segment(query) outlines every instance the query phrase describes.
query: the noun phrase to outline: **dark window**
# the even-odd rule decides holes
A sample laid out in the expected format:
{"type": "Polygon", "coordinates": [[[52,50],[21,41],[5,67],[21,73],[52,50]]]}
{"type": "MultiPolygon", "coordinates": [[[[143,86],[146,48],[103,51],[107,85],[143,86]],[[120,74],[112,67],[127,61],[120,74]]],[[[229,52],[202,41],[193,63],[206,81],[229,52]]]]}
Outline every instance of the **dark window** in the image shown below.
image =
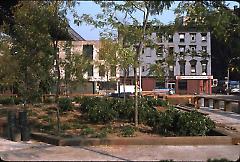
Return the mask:
{"type": "Polygon", "coordinates": [[[187,80],[179,80],[178,85],[178,89],[181,90],[187,90],[187,80]]]}
{"type": "Polygon", "coordinates": [[[173,42],[173,35],[169,35],[168,38],[168,42],[173,42]]]}
{"type": "Polygon", "coordinates": [[[100,65],[99,68],[99,76],[105,76],[105,70],[104,65],[100,65]]]}
{"type": "Polygon", "coordinates": [[[88,76],[93,76],[93,65],[90,65],[89,69],[88,70],[88,76]]]}
{"type": "Polygon", "coordinates": [[[202,41],[205,42],[207,41],[207,33],[201,33],[202,41]]]}
{"type": "Polygon", "coordinates": [[[174,47],[169,47],[169,53],[170,55],[174,54],[174,47]]]}
{"type": "Polygon", "coordinates": [[[202,50],[203,52],[207,52],[207,46],[202,46],[202,50]]]}
{"type": "Polygon", "coordinates": [[[190,45],[190,51],[192,52],[196,52],[196,45],[190,45]]]}
{"type": "Polygon", "coordinates": [[[158,57],[162,57],[163,55],[163,46],[159,46],[157,49],[157,55],[158,57]]]}
{"type": "Polygon", "coordinates": [[[184,42],[185,40],[185,34],[183,33],[179,33],[180,42],[184,42]]]}
{"type": "Polygon", "coordinates": [[[201,62],[200,60],[202,67],[202,75],[207,75],[207,68],[208,60],[202,60],[201,62]]]}
{"type": "Polygon", "coordinates": [[[185,75],[185,68],[186,60],[181,60],[179,61],[180,69],[180,75],[185,75]]]}
{"type": "Polygon", "coordinates": [[[195,42],[196,40],[196,33],[190,33],[191,42],[195,42]]]}
{"type": "Polygon", "coordinates": [[[189,70],[191,70],[191,74],[194,74],[192,75],[196,74],[196,68],[197,60],[192,59],[192,60],[189,61],[190,65],[191,65],[191,69],[189,70]]]}
{"type": "Polygon", "coordinates": [[[179,45],[179,49],[180,55],[183,55],[185,51],[185,46],[183,45],[179,45]]]}
{"type": "Polygon", "coordinates": [[[91,61],[93,58],[93,45],[83,45],[83,55],[90,59],[91,61]]]}
{"type": "Polygon", "coordinates": [[[116,76],[116,66],[111,66],[111,75],[112,77],[116,76]]]}

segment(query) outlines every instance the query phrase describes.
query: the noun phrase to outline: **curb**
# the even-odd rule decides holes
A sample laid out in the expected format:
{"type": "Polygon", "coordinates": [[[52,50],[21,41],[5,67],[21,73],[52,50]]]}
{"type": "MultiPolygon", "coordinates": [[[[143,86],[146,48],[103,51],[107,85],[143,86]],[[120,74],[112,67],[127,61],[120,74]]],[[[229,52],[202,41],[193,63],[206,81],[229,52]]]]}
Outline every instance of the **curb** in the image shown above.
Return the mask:
{"type": "Polygon", "coordinates": [[[51,135],[47,135],[47,134],[35,132],[31,134],[32,139],[51,144],[59,146],[85,146],[106,145],[231,145],[235,144],[233,138],[228,136],[206,136],[186,137],[148,137],[143,138],[137,137],[133,138],[129,137],[115,138],[86,138],[82,137],[68,138],[64,138],[51,135]]]}

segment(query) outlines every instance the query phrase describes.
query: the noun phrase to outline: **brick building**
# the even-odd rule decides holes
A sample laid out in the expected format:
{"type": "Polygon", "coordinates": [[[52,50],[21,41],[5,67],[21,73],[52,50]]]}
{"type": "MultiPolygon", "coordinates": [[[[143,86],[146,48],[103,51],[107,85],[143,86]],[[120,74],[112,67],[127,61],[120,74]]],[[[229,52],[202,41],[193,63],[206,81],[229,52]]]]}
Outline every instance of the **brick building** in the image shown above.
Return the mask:
{"type": "MultiPolygon", "coordinates": [[[[158,46],[157,50],[149,47],[144,47],[142,54],[140,57],[140,66],[138,69],[138,75],[141,74],[141,86],[143,91],[151,91],[155,89],[168,88],[174,88],[177,94],[211,94],[211,88],[213,76],[211,74],[211,51],[210,32],[202,32],[195,29],[190,29],[182,28],[170,35],[166,36],[159,36],[157,31],[151,35],[151,38],[158,46]],[[149,69],[151,65],[156,63],[163,68],[165,81],[161,82],[153,76],[149,75],[149,69]]],[[[133,69],[129,69],[128,83],[131,84],[133,83],[133,69]]]]}

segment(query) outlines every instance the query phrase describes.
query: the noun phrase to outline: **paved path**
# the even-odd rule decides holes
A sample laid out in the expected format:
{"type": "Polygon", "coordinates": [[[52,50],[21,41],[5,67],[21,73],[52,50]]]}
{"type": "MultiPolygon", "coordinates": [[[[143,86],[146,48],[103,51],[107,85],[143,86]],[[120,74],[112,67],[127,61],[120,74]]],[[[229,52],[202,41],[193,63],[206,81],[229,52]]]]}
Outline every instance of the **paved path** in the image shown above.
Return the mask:
{"type": "Polygon", "coordinates": [[[231,131],[240,135],[240,114],[236,114],[238,113],[224,111],[220,109],[214,109],[206,107],[201,107],[199,110],[200,112],[207,113],[210,118],[219,126],[220,126],[224,127],[230,131],[231,131]]]}
{"type": "Polygon", "coordinates": [[[137,161],[150,161],[169,160],[171,159],[177,161],[206,161],[209,159],[219,159],[224,158],[229,160],[236,161],[240,156],[240,145],[224,145],[215,146],[217,145],[201,146],[169,146],[145,145],[137,146],[139,145],[121,146],[92,146],[88,147],[74,146],[55,146],[47,144],[39,143],[31,141],[27,143],[19,142],[14,142],[5,140],[0,138],[0,155],[3,160],[12,161],[55,161],[59,160],[63,161],[67,161],[71,160],[76,161],[137,161]]]}

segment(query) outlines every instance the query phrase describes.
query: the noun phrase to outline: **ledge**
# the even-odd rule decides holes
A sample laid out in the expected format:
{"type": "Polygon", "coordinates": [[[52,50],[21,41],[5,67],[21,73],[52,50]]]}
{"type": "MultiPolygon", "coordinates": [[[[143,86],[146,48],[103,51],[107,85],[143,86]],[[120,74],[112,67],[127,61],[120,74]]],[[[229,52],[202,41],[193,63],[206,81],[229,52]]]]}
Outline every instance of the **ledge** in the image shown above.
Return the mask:
{"type": "Polygon", "coordinates": [[[100,145],[229,145],[236,144],[233,138],[229,136],[206,136],[186,137],[143,137],[145,138],[137,137],[130,137],[102,138],[86,138],[82,137],[66,138],[59,137],[42,133],[37,133],[35,132],[31,134],[31,138],[36,140],[55,145],[60,146],[79,146],[100,145]]]}

